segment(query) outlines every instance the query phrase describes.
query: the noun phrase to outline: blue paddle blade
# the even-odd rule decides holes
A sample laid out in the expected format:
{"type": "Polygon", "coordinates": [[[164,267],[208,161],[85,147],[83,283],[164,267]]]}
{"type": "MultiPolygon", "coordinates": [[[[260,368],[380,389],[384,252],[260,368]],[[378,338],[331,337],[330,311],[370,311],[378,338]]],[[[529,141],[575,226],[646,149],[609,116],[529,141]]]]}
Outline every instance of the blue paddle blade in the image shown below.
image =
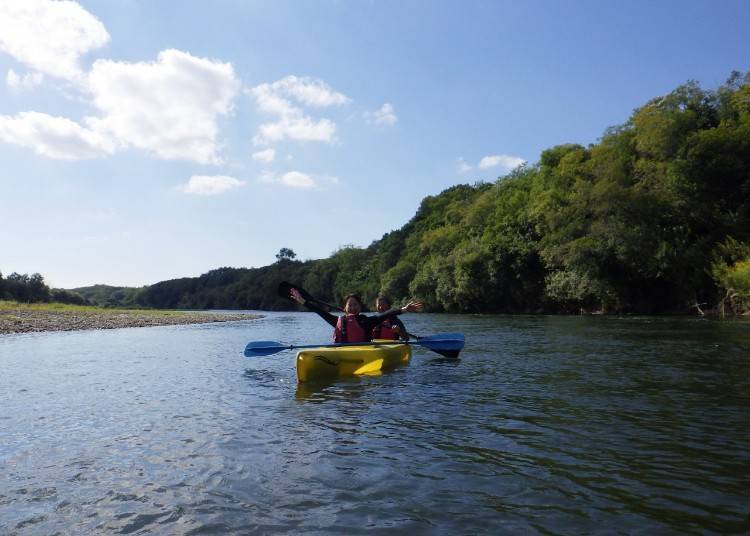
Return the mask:
{"type": "Polygon", "coordinates": [[[244,351],[244,355],[247,357],[256,357],[272,355],[288,348],[280,343],[275,341],[253,341],[248,343],[244,351]]]}
{"type": "Polygon", "coordinates": [[[461,333],[445,333],[436,335],[422,337],[414,343],[420,345],[444,356],[453,358],[457,357],[465,344],[465,336],[461,333]]]}
{"type": "Polygon", "coordinates": [[[435,335],[431,335],[425,336],[419,338],[420,342],[423,341],[444,341],[461,342],[465,342],[465,338],[464,334],[459,332],[453,333],[440,333],[435,335]]]}

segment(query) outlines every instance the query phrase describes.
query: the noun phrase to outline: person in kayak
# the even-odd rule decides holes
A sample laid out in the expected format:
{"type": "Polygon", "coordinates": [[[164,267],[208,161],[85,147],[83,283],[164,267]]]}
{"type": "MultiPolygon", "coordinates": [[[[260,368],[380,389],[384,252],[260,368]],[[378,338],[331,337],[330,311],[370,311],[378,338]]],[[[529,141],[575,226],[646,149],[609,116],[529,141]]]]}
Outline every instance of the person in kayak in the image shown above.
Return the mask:
{"type": "MultiPolygon", "coordinates": [[[[409,336],[403,323],[399,318],[394,316],[385,319],[372,330],[372,339],[400,340],[409,341],[409,336]]],[[[391,302],[389,298],[383,295],[377,297],[375,305],[378,313],[383,313],[387,311],[391,308],[391,302]]]]}
{"type": "Polygon", "coordinates": [[[312,311],[316,313],[334,328],[334,342],[338,343],[351,342],[368,342],[372,340],[373,330],[386,319],[394,317],[405,312],[416,312],[421,311],[423,306],[421,302],[410,302],[402,308],[392,309],[371,316],[361,315],[362,305],[362,300],[355,294],[348,295],[345,299],[344,306],[344,315],[336,316],[321,308],[316,304],[305,300],[297,289],[291,288],[290,293],[290,298],[312,311]]]}

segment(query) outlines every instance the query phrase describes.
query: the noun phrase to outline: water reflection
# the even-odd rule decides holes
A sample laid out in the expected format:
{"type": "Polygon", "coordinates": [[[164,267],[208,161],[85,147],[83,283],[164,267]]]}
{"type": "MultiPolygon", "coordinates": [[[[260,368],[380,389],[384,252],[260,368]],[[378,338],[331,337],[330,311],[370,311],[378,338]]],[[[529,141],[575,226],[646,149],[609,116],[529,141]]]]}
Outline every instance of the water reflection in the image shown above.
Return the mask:
{"type": "Polygon", "coordinates": [[[325,402],[328,398],[325,393],[333,388],[342,380],[336,379],[330,379],[328,380],[321,380],[314,382],[298,383],[295,393],[295,399],[302,402],[307,401],[317,403],[325,402]]]}

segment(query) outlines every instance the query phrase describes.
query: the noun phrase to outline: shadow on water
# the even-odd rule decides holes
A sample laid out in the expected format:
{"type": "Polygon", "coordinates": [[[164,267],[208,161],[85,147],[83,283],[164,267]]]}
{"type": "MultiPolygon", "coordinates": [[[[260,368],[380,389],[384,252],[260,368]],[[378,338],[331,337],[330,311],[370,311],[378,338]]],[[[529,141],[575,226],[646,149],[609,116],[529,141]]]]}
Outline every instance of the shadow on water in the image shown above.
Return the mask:
{"type": "Polygon", "coordinates": [[[294,396],[296,401],[305,402],[320,403],[333,400],[341,401],[342,400],[357,401],[369,391],[377,388],[378,384],[368,381],[374,378],[382,377],[389,374],[393,374],[393,371],[384,373],[380,372],[374,372],[353,377],[341,378],[336,378],[298,383],[294,396]]]}
{"type": "Polygon", "coordinates": [[[298,383],[295,393],[295,399],[299,401],[307,401],[315,403],[325,402],[326,398],[325,394],[327,390],[329,390],[337,383],[335,379],[330,380],[323,380],[315,382],[302,383],[298,383]]]}
{"type": "Polygon", "coordinates": [[[439,357],[432,357],[422,361],[423,364],[429,366],[458,366],[461,362],[461,358],[439,357]]]}
{"type": "Polygon", "coordinates": [[[267,386],[276,385],[283,379],[282,375],[272,370],[256,369],[246,368],[243,373],[243,377],[255,384],[267,386]]]}

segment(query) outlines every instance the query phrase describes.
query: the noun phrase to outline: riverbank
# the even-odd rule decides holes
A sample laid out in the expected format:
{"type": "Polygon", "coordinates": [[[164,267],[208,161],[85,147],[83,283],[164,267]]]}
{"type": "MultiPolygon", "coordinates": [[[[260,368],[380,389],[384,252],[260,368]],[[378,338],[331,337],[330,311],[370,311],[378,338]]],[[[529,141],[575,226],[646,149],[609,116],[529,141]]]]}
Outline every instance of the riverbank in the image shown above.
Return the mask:
{"type": "Polygon", "coordinates": [[[57,304],[21,304],[13,302],[0,302],[0,334],[27,333],[36,332],[110,329],[130,327],[143,327],[207,323],[258,319],[260,315],[233,313],[227,314],[223,313],[152,310],[115,309],[57,304]]]}

